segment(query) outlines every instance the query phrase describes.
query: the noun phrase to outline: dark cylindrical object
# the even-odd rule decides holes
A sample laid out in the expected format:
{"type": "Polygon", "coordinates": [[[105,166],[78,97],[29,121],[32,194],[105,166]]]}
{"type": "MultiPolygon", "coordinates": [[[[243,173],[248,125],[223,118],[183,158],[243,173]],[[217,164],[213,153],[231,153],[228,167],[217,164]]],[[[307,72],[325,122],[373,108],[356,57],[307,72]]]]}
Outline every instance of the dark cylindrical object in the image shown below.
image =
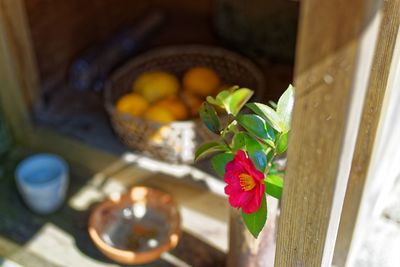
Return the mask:
{"type": "Polygon", "coordinates": [[[70,83],[75,89],[82,90],[87,90],[92,89],[99,92],[103,87],[104,82],[110,72],[117,66],[122,63],[137,52],[160,27],[163,23],[165,19],[164,13],[160,11],[154,11],[146,16],[133,27],[117,34],[110,39],[88,50],[80,57],[74,61],[70,69],[70,83]]]}
{"type": "Polygon", "coordinates": [[[227,267],[273,267],[274,265],[276,242],[276,228],[279,211],[278,210],[278,200],[268,196],[267,203],[268,201],[268,219],[264,228],[260,233],[257,239],[254,238],[246,227],[242,219],[242,217],[239,211],[235,209],[231,209],[230,219],[229,246],[229,251],[227,259],[227,267]]]}

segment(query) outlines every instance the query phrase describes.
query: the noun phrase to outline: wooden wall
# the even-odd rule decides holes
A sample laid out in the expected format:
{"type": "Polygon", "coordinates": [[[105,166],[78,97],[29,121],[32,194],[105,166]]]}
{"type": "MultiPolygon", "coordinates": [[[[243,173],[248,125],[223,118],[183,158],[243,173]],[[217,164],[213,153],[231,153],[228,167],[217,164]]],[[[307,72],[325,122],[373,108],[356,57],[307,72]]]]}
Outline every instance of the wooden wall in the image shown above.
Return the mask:
{"type": "Polygon", "coordinates": [[[296,53],[295,74],[296,98],[293,112],[292,129],[289,141],[288,157],[282,201],[281,215],[279,220],[275,266],[331,266],[337,232],[359,125],[361,120],[364,100],[367,90],[368,80],[371,70],[376,67],[371,64],[374,54],[374,47],[365,50],[366,44],[374,44],[378,31],[372,22],[377,16],[381,0],[357,0],[353,1],[339,0],[326,1],[310,0],[301,2],[301,8],[298,40],[296,53]]]}
{"type": "MultiPolygon", "coordinates": [[[[104,39],[122,27],[131,25],[142,15],[152,8],[160,8],[172,14],[172,17],[176,17],[176,14],[191,14],[198,17],[211,16],[212,4],[212,0],[191,1],[177,0],[157,0],[143,1],[119,0],[25,0],[25,4],[39,70],[40,77],[42,82],[42,87],[50,87],[65,78],[67,69],[69,65],[76,56],[88,47],[104,39]]],[[[179,24],[184,24],[183,19],[179,24]]]]}

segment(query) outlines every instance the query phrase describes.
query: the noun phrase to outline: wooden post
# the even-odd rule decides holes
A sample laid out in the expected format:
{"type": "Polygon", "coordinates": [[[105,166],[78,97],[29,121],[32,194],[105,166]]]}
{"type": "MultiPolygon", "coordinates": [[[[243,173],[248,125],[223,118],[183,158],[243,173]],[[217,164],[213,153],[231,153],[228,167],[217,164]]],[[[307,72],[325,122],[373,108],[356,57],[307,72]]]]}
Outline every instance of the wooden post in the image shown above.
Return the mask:
{"type": "Polygon", "coordinates": [[[18,142],[25,142],[31,129],[29,110],[37,94],[39,81],[30,34],[30,33],[23,0],[0,0],[0,101],[5,115],[9,120],[13,133],[18,142]]]}
{"type": "Polygon", "coordinates": [[[375,43],[377,32],[375,20],[380,1],[372,1],[356,0],[352,1],[340,0],[325,1],[307,0],[301,3],[300,23],[296,59],[295,74],[296,98],[289,145],[287,170],[283,195],[281,215],[279,222],[275,266],[331,266],[333,251],[354,148],[374,50],[365,48],[375,43]]]}
{"type": "MultiPolygon", "coordinates": [[[[384,98],[388,84],[389,74],[391,70],[393,57],[400,25],[400,0],[384,1],[382,8],[382,20],[380,26],[376,52],[373,63],[374,68],[371,73],[370,79],[359,130],[350,173],[337,240],[333,262],[337,266],[345,266],[352,241],[354,231],[357,217],[360,208],[362,196],[363,195],[373,151],[384,98]]],[[[387,180],[383,177],[377,177],[374,179],[387,180]]]]}

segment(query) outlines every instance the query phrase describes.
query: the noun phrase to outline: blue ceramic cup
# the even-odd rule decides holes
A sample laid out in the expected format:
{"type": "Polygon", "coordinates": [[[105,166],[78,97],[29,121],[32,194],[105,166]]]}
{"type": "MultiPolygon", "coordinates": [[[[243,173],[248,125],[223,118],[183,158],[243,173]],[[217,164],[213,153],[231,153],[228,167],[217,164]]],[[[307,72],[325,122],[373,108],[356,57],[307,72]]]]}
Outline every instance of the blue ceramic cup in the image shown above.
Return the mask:
{"type": "Polygon", "coordinates": [[[62,204],[65,198],[66,193],[69,181],[69,172],[67,163],[59,156],[51,154],[36,154],[25,159],[19,164],[15,172],[17,186],[19,191],[28,207],[29,207],[34,211],[41,214],[48,214],[58,209],[62,204]]]}

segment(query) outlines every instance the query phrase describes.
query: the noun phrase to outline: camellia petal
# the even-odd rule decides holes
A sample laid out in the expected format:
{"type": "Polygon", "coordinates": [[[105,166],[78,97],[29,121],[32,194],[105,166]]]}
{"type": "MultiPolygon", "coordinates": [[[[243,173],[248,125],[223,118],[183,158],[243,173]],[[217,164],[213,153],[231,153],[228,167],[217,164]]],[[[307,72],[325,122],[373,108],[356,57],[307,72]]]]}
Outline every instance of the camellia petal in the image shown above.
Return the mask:
{"type": "Polygon", "coordinates": [[[243,150],[238,150],[233,160],[227,163],[225,170],[224,180],[227,184],[225,188],[225,192],[229,197],[229,201],[230,205],[236,208],[242,208],[243,212],[248,214],[258,210],[262,202],[265,192],[265,186],[263,180],[265,175],[260,170],[259,172],[243,150]]]}

